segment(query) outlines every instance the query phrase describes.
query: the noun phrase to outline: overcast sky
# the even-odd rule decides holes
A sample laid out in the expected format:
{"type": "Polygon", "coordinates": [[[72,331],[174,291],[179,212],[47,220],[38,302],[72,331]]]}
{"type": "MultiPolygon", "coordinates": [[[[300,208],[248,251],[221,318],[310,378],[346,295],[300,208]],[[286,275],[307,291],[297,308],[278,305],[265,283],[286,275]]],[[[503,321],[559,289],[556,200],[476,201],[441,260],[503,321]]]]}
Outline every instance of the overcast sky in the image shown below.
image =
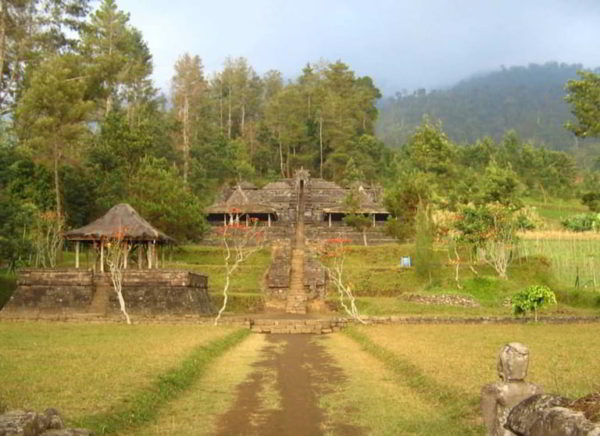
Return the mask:
{"type": "Polygon", "coordinates": [[[245,56],[260,75],[272,68],[280,70],[286,78],[295,78],[307,62],[315,62],[322,58],[332,61],[341,59],[360,75],[369,75],[387,96],[403,89],[436,88],[447,86],[473,74],[510,66],[553,61],[582,64],[587,67],[600,67],[600,0],[266,0],[190,1],[178,0],[116,0],[119,8],[131,14],[131,24],[141,30],[154,58],[154,77],[157,86],[168,90],[175,60],[186,51],[200,56],[208,74],[221,69],[226,56],[245,56]]]}

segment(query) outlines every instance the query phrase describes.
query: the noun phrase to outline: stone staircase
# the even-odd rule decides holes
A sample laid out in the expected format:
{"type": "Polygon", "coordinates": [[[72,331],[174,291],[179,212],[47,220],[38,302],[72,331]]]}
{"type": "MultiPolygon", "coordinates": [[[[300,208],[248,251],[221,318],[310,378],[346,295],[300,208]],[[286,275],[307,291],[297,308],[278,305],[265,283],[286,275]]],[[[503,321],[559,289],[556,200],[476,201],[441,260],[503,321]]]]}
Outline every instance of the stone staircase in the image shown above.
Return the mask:
{"type": "Polygon", "coordinates": [[[302,314],[306,314],[306,307],[307,297],[304,288],[304,248],[294,248],[292,252],[291,271],[290,286],[287,298],[286,307],[286,313],[302,314]]]}
{"type": "Polygon", "coordinates": [[[306,314],[307,310],[307,297],[304,286],[304,194],[304,190],[302,186],[299,193],[297,213],[296,231],[294,245],[292,252],[290,282],[290,286],[286,303],[286,313],[297,314],[306,314]]]}

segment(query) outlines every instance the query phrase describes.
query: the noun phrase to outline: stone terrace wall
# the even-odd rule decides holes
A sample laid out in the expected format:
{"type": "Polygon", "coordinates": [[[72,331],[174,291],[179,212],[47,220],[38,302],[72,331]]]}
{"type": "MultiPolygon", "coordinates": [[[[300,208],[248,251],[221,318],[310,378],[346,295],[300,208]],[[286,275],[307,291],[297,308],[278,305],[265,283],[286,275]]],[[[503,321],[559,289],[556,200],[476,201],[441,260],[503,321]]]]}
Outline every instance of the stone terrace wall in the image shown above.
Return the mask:
{"type": "MultiPolygon", "coordinates": [[[[118,312],[119,304],[108,273],[95,273],[90,270],[64,269],[24,269],[19,272],[17,287],[13,295],[2,311],[3,315],[13,315],[34,316],[51,313],[75,314],[90,313],[105,315],[118,312]]],[[[148,315],[156,314],[173,315],[198,314],[209,314],[213,312],[207,289],[207,276],[183,271],[155,270],[129,270],[124,272],[123,281],[123,294],[129,313],[148,315]]]]}

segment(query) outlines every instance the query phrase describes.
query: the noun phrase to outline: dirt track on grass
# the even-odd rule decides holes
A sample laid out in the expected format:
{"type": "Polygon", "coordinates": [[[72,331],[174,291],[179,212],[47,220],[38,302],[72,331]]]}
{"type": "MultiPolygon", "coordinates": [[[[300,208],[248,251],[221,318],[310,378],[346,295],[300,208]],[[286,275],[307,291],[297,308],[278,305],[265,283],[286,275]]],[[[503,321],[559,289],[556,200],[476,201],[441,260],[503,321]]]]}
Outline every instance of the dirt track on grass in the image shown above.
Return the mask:
{"type": "Polygon", "coordinates": [[[219,418],[217,435],[264,435],[269,436],[292,435],[321,435],[326,429],[337,435],[362,435],[362,429],[339,423],[328,422],[324,412],[319,406],[319,397],[330,391],[344,380],[344,375],[320,342],[328,339],[324,336],[296,335],[270,335],[266,337],[269,344],[263,349],[263,359],[253,364],[254,369],[244,382],[237,387],[236,399],[231,409],[219,418]],[[268,383],[268,377],[274,377],[279,405],[275,408],[265,405],[261,394],[268,383]]]}

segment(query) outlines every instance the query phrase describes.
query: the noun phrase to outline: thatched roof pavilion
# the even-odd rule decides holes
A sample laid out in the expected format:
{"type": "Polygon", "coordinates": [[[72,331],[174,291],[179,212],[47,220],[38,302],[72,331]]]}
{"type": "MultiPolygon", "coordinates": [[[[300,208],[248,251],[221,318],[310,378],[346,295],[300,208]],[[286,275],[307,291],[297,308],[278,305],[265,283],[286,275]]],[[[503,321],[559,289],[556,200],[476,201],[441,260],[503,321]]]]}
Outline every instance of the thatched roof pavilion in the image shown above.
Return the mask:
{"type": "Polygon", "coordinates": [[[132,245],[134,244],[141,245],[147,242],[148,246],[148,265],[150,269],[152,266],[151,252],[155,251],[153,247],[156,244],[174,243],[173,239],[155,228],[142,217],[128,204],[122,203],[113,207],[103,216],[89,224],[80,228],[68,231],[64,234],[65,240],[76,241],[76,267],[79,267],[79,242],[100,245],[101,264],[100,267],[103,271],[103,265],[104,243],[117,238],[132,245]]]}
{"type": "Polygon", "coordinates": [[[173,242],[173,239],[155,228],[142,217],[128,204],[122,203],[113,207],[103,216],[89,224],[80,228],[69,231],[65,233],[65,239],[75,241],[84,241],[91,242],[112,239],[123,232],[122,239],[131,242],[145,242],[166,243],[173,242]]]}

